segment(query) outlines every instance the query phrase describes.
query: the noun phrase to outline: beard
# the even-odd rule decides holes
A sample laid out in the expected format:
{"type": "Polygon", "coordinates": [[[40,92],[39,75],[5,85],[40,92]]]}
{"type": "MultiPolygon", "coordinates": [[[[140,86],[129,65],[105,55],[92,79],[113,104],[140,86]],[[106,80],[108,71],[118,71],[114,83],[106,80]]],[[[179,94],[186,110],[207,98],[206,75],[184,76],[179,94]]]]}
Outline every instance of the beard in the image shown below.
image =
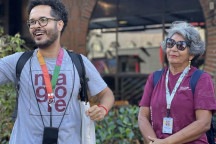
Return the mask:
{"type": "Polygon", "coordinates": [[[41,49],[45,49],[52,45],[58,38],[58,32],[56,27],[54,30],[50,30],[49,33],[46,33],[48,37],[49,38],[43,41],[38,41],[34,40],[37,47],[41,49]]]}

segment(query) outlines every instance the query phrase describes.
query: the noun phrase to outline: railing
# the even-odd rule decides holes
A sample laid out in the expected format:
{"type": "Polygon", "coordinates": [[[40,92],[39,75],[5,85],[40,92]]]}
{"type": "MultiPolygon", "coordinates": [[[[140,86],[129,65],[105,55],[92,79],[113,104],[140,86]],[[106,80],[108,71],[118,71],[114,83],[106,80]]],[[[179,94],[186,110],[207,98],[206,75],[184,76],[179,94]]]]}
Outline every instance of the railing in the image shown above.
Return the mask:
{"type": "Polygon", "coordinates": [[[138,104],[141,99],[146,81],[148,76],[147,74],[128,73],[121,73],[123,74],[113,75],[103,75],[103,79],[107,82],[108,86],[113,90],[115,97],[116,100],[126,100],[131,104],[133,104],[138,105],[138,104]],[[115,89],[115,80],[116,76],[118,80],[118,90],[115,89]]]}

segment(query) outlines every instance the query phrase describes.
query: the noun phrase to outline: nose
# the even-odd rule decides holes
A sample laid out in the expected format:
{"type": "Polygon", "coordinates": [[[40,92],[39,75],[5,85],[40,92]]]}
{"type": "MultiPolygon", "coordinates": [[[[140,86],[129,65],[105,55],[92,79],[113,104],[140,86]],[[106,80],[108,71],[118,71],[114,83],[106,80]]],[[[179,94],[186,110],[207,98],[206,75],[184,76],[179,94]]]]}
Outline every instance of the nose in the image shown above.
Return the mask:
{"type": "Polygon", "coordinates": [[[177,44],[175,43],[172,48],[169,49],[173,50],[177,50],[175,51],[179,50],[177,48],[177,44]]]}

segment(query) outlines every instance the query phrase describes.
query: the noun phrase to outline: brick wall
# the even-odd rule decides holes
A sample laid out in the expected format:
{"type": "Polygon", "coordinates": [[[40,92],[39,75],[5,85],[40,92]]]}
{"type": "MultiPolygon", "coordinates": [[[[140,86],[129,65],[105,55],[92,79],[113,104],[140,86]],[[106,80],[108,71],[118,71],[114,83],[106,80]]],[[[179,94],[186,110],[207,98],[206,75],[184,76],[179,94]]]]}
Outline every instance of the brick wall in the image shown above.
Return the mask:
{"type": "MultiPolygon", "coordinates": [[[[88,25],[91,15],[91,14],[96,3],[96,0],[63,0],[63,1],[66,5],[69,11],[69,18],[68,25],[62,37],[62,42],[67,48],[81,53],[86,54],[86,38],[88,30],[88,25]]],[[[215,0],[199,0],[206,20],[206,53],[205,64],[204,69],[208,72],[215,78],[216,76],[216,4],[215,0]],[[213,2],[214,4],[214,9],[210,10],[209,6],[209,2],[213,2]]]]}
{"type": "Polygon", "coordinates": [[[69,13],[69,19],[68,24],[62,37],[62,44],[68,48],[68,49],[73,50],[76,52],[78,52],[86,55],[86,39],[88,30],[88,26],[91,15],[92,12],[97,0],[63,0],[63,1],[68,9],[69,13]]]}
{"type": "Polygon", "coordinates": [[[215,83],[216,83],[216,1],[214,0],[200,0],[201,7],[202,7],[206,23],[206,52],[205,63],[204,70],[211,74],[215,83]],[[213,5],[213,9],[211,10],[209,5],[210,3],[211,1],[213,5]]]}

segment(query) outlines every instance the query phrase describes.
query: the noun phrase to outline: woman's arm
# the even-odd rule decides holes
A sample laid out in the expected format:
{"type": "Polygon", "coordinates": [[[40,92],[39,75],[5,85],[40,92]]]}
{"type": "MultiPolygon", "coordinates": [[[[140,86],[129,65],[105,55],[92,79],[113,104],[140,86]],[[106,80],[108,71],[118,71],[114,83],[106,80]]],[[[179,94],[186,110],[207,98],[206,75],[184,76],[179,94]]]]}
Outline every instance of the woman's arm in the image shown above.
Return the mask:
{"type": "Polygon", "coordinates": [[[197,110],[195,111],[196,117],[196,121],[195,121],[181,130],[174,134],[162,140],[163,139],[155,139],[153,138],[150,140],[154,141],[153,144],[180,144],[190,142],[197,139],[208,130],[210,129],[211,120],[212,114],[212,112],[207,110],[197,110]]]}
{"type": "Polygon", "coordinates": [[[139,128],[141,132],[144,139],[144,142],[148,144],[150,143],[150,141],[148,137],[150,136],[156,138],[156,135],[150,123],[150,108],[148,107],[142,107],[141,105],[138,117],[138,122],[139,128]]]}

